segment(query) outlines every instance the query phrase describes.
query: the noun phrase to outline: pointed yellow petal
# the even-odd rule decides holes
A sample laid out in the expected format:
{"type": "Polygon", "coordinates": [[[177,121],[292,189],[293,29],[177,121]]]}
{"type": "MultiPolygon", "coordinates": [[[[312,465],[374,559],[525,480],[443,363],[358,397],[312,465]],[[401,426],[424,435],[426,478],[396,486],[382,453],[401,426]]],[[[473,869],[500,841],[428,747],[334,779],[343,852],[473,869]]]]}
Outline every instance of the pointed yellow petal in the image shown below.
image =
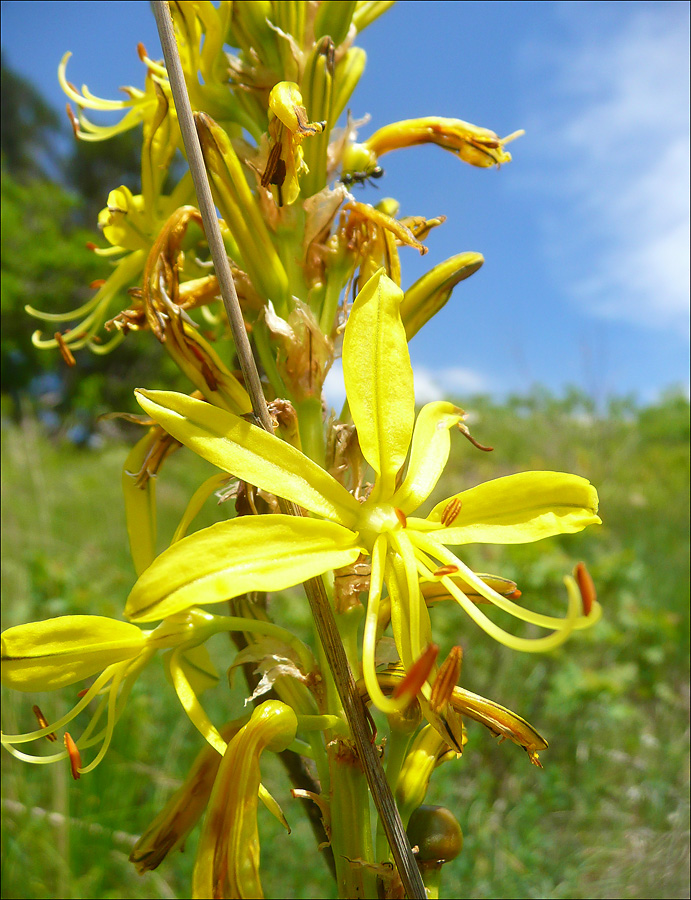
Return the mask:
{"type": "Polygon", "coordinates": [[[150,429],[145,436],[138,441],[130,451],[124,463],[122,474],[122,487],[124,496],[127,528],[131,554],[137,576],[146,569],[156,555],[156,478],[140,477],[153,448],[161,434],[160,429],[150,429]]]}
{"type": "Polygon", "coordinates": [[[145,636],[139,628],[129,623],[104,617],[76,615],[55,618],[9,628],[2,635],[2,682],[12,688],[24,691],[38,691],[53,690],[83,680],[113,664],[139,655],[144,646],[145,636]]]}
{"type": "Polygon", "coordinates": [[[406,477],[403,483],[392,499],[392,504],[400,509],[407,515],[411,514],[430,494],[440,477],[448,460],[450,448],[450,439],[449,430],[463,419],[463,411],[448,402],[439,401],[426,404],[419,413],[415,426],[410,460],[406,477]]]}
{"type": "Polygon", "coordinates": [[[343,367],[347,396],[363,455],[378,476],[372,499],[390,498],[394,491],[396,476],[407,455],[414,424],[414,400],[413,377],[405,333],[400,316],[401,290],[380,269],[369,280],[357,296],[345,330],[343,349],[343,367]]]}
{"type": "Polygon", "coordinates": [[[597,492],[587,479],[571,474],[544,471],[520,473],[489,481],[449,498],[436,505],[427,518],[429,523],[439,523],[439,529],[434,531],[434,539],[444,544],[461,544],[474,542],[506,544],[532,542],[555,534],[577,532],[592,524],[599,524],[597,492]]]}
{"type": "Polygon", "coordinates": [[[281,515],[243,517],[213,525],[175,543],[156,559],[137,581],[128,599],[125,613],[131,620],[146,621],[162,619],[193,606],[219,602],[249,591],[275,591],[298,584],[330,569],[339,568],[354,562],[361,552],[354,533],[334,523],[281,515]]]}
{"type": "Polygon", "coordinates": [[[171,392],[137,390],[136,395],[139,403],[164,429],[199,455],[233,475],[258,487],[293,501],[313,512],[350,527],[354,526],[361,506],[333,477],[295,448],[231,413],[184,395],[171,392]]]}

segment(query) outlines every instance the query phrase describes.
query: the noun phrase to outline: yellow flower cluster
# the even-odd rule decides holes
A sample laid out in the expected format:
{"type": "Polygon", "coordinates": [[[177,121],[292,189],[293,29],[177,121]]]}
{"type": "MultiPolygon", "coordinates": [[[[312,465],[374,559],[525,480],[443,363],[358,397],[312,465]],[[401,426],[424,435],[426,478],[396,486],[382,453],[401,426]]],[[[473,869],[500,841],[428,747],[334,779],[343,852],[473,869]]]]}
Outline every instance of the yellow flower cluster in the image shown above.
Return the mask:
{"type": "Polygon", "coordinates": [[[362,699],[387,717],[389,735],[387,774],[406,823],[422,803],[435,765],[462,754],[465,716],[524,747],[534,764],[547,744],[527,722],[497,704],[459,687],[461,651],[457,646],[439,666],[428,606],[449,598],[486,633],[516,651],[548,651],[599,619],[601,611],[583,566],[565,580],[569,606],[564,618],[535,613],[519,603],[516,583],[497,575],[474,572],[451,548],[470,543],[506,544],[532,542],[599,524],[597,491],[580,476],[548,471],[519,473],[462,490],[437,504],[427,516],[416,514],[439,482],[451,451],[451,431],[469,435],[463,410],[448,402],[429,403],[416,413],[408,342],[484,262],[479,252],[460,252],[403,289],[399,247],[427,251],[422,241],[445,217],[398,217],[398,204],[388,197],[375,206],[354,200],[347,187],[383,175],[380,157],[399,148],[433,142],[480,169],[510,162],[506,138],[458,119],[429,117],[388,124],[360,143],[349,113],[345,129],[335,129],[364,68],[365,53],[354,44],[358,34],[390,6],[390,2],[190,2],[171,7],[180,55],[228,258],[276,428],[273,435],[253,425],[251,399],[233,365],[234,350],[188,173],[166,194],[164,188],[176,150],[184,149],[166,67],[139,48],[146,73],[145,90],[127,88],[125,101],[104,101],[66,81],[67,53],[58,76],[77,113],[72,115],[76,137],[95,142],[142,124],[142,193],[121,185],[111,190],[98,222],[115,268],[88,303],[66,315],[27,310],[44,321],[77,323],[51,340],[34,334],[37,346],[106,353],[134,331],[150,331],[190,381],[190,394],[137,390],[147,431],[128,454],[123,473],[128,536],[138,578],[124,606],[125,622],[81,614],[9,628],[2,636],[2,680],[20,692],[55,690],[94,678],[71,711],[49,724],[38,709],[39,729],[1,737],[13,755],[36,764],[68,759],[76,778],[101,762],[136,677],[159,651],[184,711],[207,741],[186,782],[148,829],[131,855],[140,872],[155,866],[184,839],[206,808],[194,873],[194,897],[260,897],[257,798],[284,822],[280,808],[261,782],[260,755],[290,749],[314,760],[321,785],[301,794],[317,801],[333,851],[340,896],[374,896],[390,861],[387,844],[372,839],[365,780],[353,760],[347,723],[320,653],[268,618],[257,598],[323,576],[362,699]],[[223,632],[242,632],[246,644],[229,669],[252,662],[262,677],[250,687],[257,709],[220,727],[210,719],[199,698],[221,683],[205,644],[223,632]],[[169,547],[158,553],[155,484],[167,455],[183,445],[219,468],[191,497],[169,547]],[[347,401],[339,417],[324,415],[321,387],[337,354],[342,354],[347,401]],[[17,748],[62,730],[86,710],[91,716],[84,731],[52,755],[30,755],[17,748]],[[202,505],[213,494],[235,503],[230,519],[188,534],[202,505]],[[538,638],[517,637],[496,624],[482,603],[549,632],[538,638]],[[121,120],[110,128],[91,123],[85,111],[121,111],[121,120]],[[229,601],[233,615],[214,615],[205,608],[229,601]],[[281,500],[296,504],[302,516],[281,513],[281,500]],[[99,747],[86,765],[80,754],[99,747]]]}

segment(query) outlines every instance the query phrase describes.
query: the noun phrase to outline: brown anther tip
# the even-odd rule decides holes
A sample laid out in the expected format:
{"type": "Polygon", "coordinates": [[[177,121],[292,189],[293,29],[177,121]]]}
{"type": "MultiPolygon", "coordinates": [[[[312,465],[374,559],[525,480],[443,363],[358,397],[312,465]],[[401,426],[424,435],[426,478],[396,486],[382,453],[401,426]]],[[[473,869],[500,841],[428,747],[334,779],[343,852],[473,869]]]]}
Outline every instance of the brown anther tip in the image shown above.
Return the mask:
{"type": "Polygon", "coordinates": [[[443,526],[448,527],[453,523],[461,512],[462,502],[457,496],[456,498],[451,499],[442,512],[440,520],[443,526]]]}
{"type": "Polygon", "coordinates": [[[435,713],[439,713],[450,699],[454,688],[457,684],[460,676],[463,652],[461,646],[455,646],[451,650],[441,667],[433,684],[430,697],[430,706],[435,713]]]}
{"type": "Polygon", "coordinates": [[[586,618],[590,613],[597,596],[593,580],[584,563],[579,561],[574,568],[574,576],[578,585],[581,594],[583,611],[586,618]]]}
{"type": "Polygon", "coordinates": [[[77,693],[77,697],[80,699],[86,695],[90,689],[91,688],[84,688],[77,693]]]}
{"type": "MultiPolygon", "coordinates": [[[[90,283],[89,287],[94,290],[98,290],[106,283],[106,279],[95,279],[90,283]]],[[[95,249],[95,244],[90,244],[92,245],[87,245],[88,249],[95,249]]]]}
{"type": "Polygon", "coordinates": [[[72,776],[76,780],[80,779],[81,757],[78,748],[76,744],[69,733],[70,732],[65,732],[64,737],[65,746],[68,753],[72,776]]]}
{"type": "MultiPolygon", "coordinates": [[[[41,710],[37,705],[33,705],[32,709],[37,719],[40,728],[45,728],[49,726],[49,724],[41,710]]],[[[57,737],[54,733],[50,733],[45,735],[46,739],[51,742],[57,742],[57,737]]]]}
{"type": "Polygon", "coordinates": [[[94,250],[98,249],[96,244],[92,242],[88,241],[90,242],[86,242],[86,249],[92,251],[96,251],[94,250]]]}
{"type": "Polygon", "coordinates": [[[142,62],[144,62],[148,56],[148,54],[144,45],[141,41],[137,45],[137,52],[139,57],[142,62]]]}
{"type": "Polygon", "coordinates": [[[76,365],[76,361],[70,349],[64,340],[63,335],[59,332],[54,332],[54,338],[58,345],[59,350],[64,361],[69,367],[73,367],[76,365]]]}
{"type": "Polygon", "coordinates": [[[412,698],[417,694],[427,679],[436,661],[439,650],[438,644],[429,643],[418,659],[414,662],[402,681],[398,684],[393,693],[394,700],[408,693],[412,698]]]}
{"type": "Polygon", "coordinates": [[[67,114],[71,124],[73,131],[75,137],[78,137],[79,125],[78,119],[71,107],[69,103],[66,106],[67,114]]]}
{"type": "Polygon", "coordinates": [[[398,520],[402,527],[402,528],[406,528],[407,522],[406,516],[401,509],[395,507],[395,513],[398,520]]]}
{"type": "Polygon", "coordinates": [[[494,448],[489,446],[482,445],[472,436],[467,426],[459,422],[457,426],[459,430],[470,442],[474,446],[478,449],[484,452],[492,452],[494,448]]]}
{"type": "Polygon", "coordinates": [[[505,595],[507,598],[512,599],[518,599],[522,596],[522,592],[520,589],[516,588],[515,590],[505,595]]]}
{"type": "Polygon", "coordinates": [[[441,577],[456,574],[459,570],[458,566],[450,564],[439,567],[434,573],[433,573],[435,577],[441,577]]]}

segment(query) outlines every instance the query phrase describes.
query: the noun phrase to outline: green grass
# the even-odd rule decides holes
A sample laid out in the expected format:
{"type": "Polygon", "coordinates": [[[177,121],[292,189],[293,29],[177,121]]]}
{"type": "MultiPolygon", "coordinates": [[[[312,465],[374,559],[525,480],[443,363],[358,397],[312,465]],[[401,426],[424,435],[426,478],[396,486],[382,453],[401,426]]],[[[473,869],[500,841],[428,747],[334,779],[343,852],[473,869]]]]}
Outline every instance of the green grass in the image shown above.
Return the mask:
{"type": "MultiPolygon", "coordinates": [[[[562,578],[579,558],[587,561],[605,611],[602,623],[546,656],[519,655],[495,644],[450,605],[433,610],[433,625],[443,654],[456,642],[464,646],[463,686],[507,706],[529,720],[551,743],[540,772],[514,744],[499,745],[481,726],[468,722],[469,741],[462,760],[437,769],[427,801],[451,807],[465,831],[464,853],[446,868],[442,894],[449,897],[688,898],[688,682],[689,634],[688,485],[688,402],[675,396],[643,411],[628,403],[611,404],[605,415],[595,415],[587,400],[575,395],[559,401],[539,393],[498,406],[483,398],[472,404],[474,436],[497,449],[484,455],[458,437],[449,474],[437,497],[501,474],[534,468],[561,469],[588,476],[600,491],[603,527],[524,547],[464,547],[464,558],[477,568],[516,578],[527,604],[553,613],[566,606],[562,578]]],[[[128,848],[185,774],[201,743],[157,664],[140,677],[103,765],[74,783],[64,766],[26,766],[4,753],[3,897],[188,897],[196,834],[185,851],[141,879],[127,860],[128,848]]],[[[32,420],[3,429],[3,517],[2,582],[5,625],[79,611],[119,617],[134,576],[126,544],[120,485],[124,443],[85,453],[47,440],[32,420]]],[[[298,801],[291,800],[279,763],[269,758],[265,778],[294,826],[290,837],[260,809],[265,895],[333,896],[329,877],[315,850],[298,801]]],[[[182,450],[167,461],[158,482],[162,542],[170,537],[188,496],[211,468],[182,450]]],[[[50,720],[69,701],[66,696],[5,694],[3,728],[8,731],[32,727],[31,703],[39,702],[50,720]]],[[[287,626],[303,627],[308,617],[298,594],[273,606],[287,626]]],[[[210,713],[239,715],[241,696],[220,697],[210,713]]],[[[224,517],[224,508],[208,504],[197,525],[224,517]]]]}

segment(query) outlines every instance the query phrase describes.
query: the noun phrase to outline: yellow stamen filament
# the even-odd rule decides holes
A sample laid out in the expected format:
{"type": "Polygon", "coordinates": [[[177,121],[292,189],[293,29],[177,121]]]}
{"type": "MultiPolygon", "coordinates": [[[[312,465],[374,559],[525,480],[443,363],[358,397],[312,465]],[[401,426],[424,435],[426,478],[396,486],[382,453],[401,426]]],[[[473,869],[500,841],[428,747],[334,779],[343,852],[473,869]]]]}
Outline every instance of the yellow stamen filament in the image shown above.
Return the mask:
{"type": "MultiPolygon", "coordinates": [[[[429,537],[416,532],[413,539],[416,547],[445,562],[457,565],[462,576],[482,596],[498,607],[520,619],[542,627],[555,629],[554,633],[542,638],[530,639],[520,638],[505,631],[489,619],[460,589],[451,579],[445,576],[441,580],[451,595],[474,621],[494,639],[514,649],[530,652],[546,651],[560,645],[573,630],[588,627],[598,620],[601,615],[601,608],[596,603],[590,616],[578,616],[581,601],[575,581],[571,578],[566,582],[569,601],[567,617],[559,618],[538,614],[524,609],[491,589],[470,569],[445,548],[429,537]]],[[[418,559],[418,570],[427,578],[431,578],[432,572],[418,559]]]]}

